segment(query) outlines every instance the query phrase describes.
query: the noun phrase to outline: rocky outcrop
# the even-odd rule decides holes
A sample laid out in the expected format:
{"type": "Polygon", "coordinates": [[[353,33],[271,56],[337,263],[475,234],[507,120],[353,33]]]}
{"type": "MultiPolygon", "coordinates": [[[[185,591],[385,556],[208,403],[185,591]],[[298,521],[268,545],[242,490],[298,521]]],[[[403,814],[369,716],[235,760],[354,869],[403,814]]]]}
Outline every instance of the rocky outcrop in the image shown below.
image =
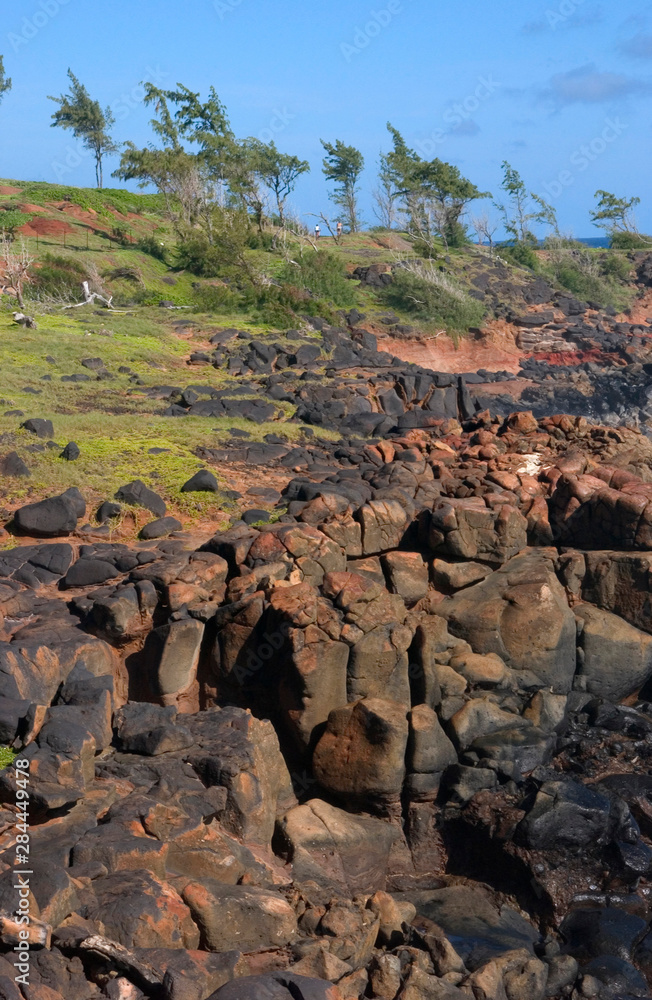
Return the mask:
{"type": "MultiPolygon", "coordinates": [[[[632,996],[650,976],[648,879],[652,874],[649,756],[652,728],[647,692],[652,674],[649,556],[631,519],[631,497],[647,496],[640,473],[649,451],[633,431],[611,435],[578,419],[478,413],[462,425],[448,421],[365,444],[339,444],[328,472],[298,474],[289,482],[275,522],[234,525],[193,550],[182,538],[144,539],[132,546],[80,539],[78,533],[48,544],[17,545],[0,558],[0,737],[30,763],[32,911],[46,947],[34,948],[33,995],[180,1000],[224,997],[533,998],[599,995],[597,983],[624,982],[632,996]],[[618,540],[618,551],[600,548],[608,537],[618,540]]],[[[0,771],[1,948],[10,956],[16,822],[17,768],[0,771]]]]}

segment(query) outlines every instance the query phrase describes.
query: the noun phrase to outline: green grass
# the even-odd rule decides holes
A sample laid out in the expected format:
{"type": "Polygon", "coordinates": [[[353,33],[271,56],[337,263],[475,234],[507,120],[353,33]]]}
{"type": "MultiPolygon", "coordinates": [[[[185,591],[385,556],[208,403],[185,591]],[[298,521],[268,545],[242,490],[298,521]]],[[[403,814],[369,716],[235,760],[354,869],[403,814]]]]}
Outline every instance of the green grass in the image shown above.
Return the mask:
{"type": "MultiPolygon", "coordinates": [[[[180,494],[180,486],[204,465],[193,452],[200,447],[221,447],[233,428],[248,431],[252,443],[271,433],[283,434],[289,440],[301,440],[301,425],[290,422],[296,408],[286,403],[276,403],[278,419],[261,425],[239,418],[163,417],[169,401],[150,399],[129,381],[129,374],[117,374],[119,366],[128,366],[148,386],[165,384],[184,388],[191,384],[232,389],[238,397],[239,380],[210,366],[198,368],[186,365],[186,357],[196,348],[206,348],[212,329],[208,321],[186,337],[172,329],[170,313],[144,308],[121,314],[86,307],[73,311],[37,314],[38,330],[26,330],[14,324],[8,312],[0,311],[0,369],[2,373],[2,397],[0,401],[0,455],[16,449],[33,473],[29,479],[2,479],[0,495],[9,507],[76,486],[81,489],[91,510],[125,483],[138,478],[164,497],[172,512],[188,520],[215,516],[234,507],[222,494],[180,494]],[[39,440],[19,426],[28,416],[53,420],[55,442],[63,447],[71,439],[78,443],[82,454],[75,463],[59,459],[59,450],[27,451],[39,440]],[[79,364],[86,357],[100,357],[116,379],[78,383],[61,382],[61,375],[90,372],[79,364]],[[6,410],[21,409],[25,417],[5,416],[6,410]],[[147,453],[152,447],[169,449],[156,457],[147,453]],[[26,391],[29,387],[41,390],[40,396],[26,391]],[[109,330],[113,336],[101,336],[101,329],[109,330]],[[46,354],[55,358],[55,364],[45,361],[46,354]],[[42,381],[42,374],[50,375],[53,381],[42,381]]],[[[226,474],[214,468],[223,491],[231,487],[226,474]]],[[[316,435],[335,440],[334,432],[317,428],[316,435]]],[[[252,337],[270,332],[260,325],[251,327],[252,337]]],[[[283,336],[274,333],[274,339],[284,341],[283,336]]]]}
{"type": "Polygon", "coordinates": [[[18,755],[18,752],[9,747],[0,747],[0,770],[5,769],[11,765],[18,755]]]}

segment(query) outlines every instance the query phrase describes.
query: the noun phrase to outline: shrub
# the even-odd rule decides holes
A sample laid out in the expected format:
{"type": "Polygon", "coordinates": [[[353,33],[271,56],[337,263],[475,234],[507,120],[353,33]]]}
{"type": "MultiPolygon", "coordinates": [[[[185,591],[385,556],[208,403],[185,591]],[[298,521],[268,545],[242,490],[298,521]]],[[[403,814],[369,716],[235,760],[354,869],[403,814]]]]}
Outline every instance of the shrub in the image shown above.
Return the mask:
{"type": "Polygon", "coordinates": [[[249,220],[244,212],[231,211],[214,207],[211,214],[209,239],[205,232],[195,229],[189,229],[180,232],[176,253],[178,267],[202,277],[231,277],[253,283],[257,277],[247,255],[248,241],[251,231],[249,220]]]}
{"type": "Polygon", "coordinates": [[[393,282],[385,288],[381,294],[385,303],[392,308],[401,310],[425,322],[443,325],[448,331],[464,331],[481,323],[485,310],[481,303],[468,295],[452,281],[433,267],[428,265],[415,265],[407,269],[400,269],[395,272],[393,282]]]}
{"type": "Polygon", "coordinates": [[[273,234],[268,232],[252,231],[247,240],[247,246],[251,249],[261,249],[269,252],[273,247],[274,243],[274,238],[273,234]]]}
{"type": "Polygon", "coordinates": [[[137,266],[125,265],[109,269],[103,272],[103,276],[109,280],[114,281],[123,280],[131,282],[144,287],[143,274],[137,266]]]}
{"type": "Polygon", "coordinates": [[[652,238],[637,233],[629,232],[612,232],[610,236],[610,248],[623,250],[644,249],[650,249],[652,246],[652,238]]]}
{"type": "Polygon", "coordinates": [[[224,285],[203,284],[194,290],[193,299],[194,307],[196,312],[220,313],[237,311],[240,301],[240,295],[224,285]]]}
{"type": "Polygon", "coordinates": [[[114,225],[111,230],[111,237],[122,246],[127,246],[133,244],[133,236],[129,227],[124,225],[114,225]]]}
{"type": "Polygon", "coordinates": [[[280,279],[283,284],[291,288],[302,290],[317,298],[321,298],[331,302],[336,306],[351,306],[355,304],[356,298],[354,285],[346,276],[346,272],[338,259],[331,254],[321,251],[307,254],[296,264],[286,264],[281,272],[280,279]]]}
{"type": "Polygon", "coordinates": [[[0,234],[4,231],[11,241],[14,239],[17,229],[30,222],[33,216],[13,209],[6,209],[0,212],[0,234]]]}
{"type": "Polygon", "coordinates": [[[523,242],[499,245],[498,249],[499,255],[516,264],[530,268],[532,270],[537,270],[539,265],[537,256],[533,248],[529,245],[523,242]]]}
{"type": "Polygon", "coordinates": [[[152,234],[141,238],[136,245],[137,249],[144,253],[164,262],[166,261],[166,247],[162,241],[152,234]]]}
{"type": "Polygon", "coordinates": [[[631,265],[623,254],[607,252],[600,255],[600,269],[602,274],[607,277],[612,277],[620,281],[627,282],[630,276],[631,265]]]}
{"type": "Polygon", "coordinates": [[[41,266],[33,269],[33,279],[30,285],[30,298],[40,301],[51,299],[58,301],[73,302],[79,301],[81,297],[81,284],[89,277],[86,266],[82,262],[70,257],[48,253],[44,255],[41,266]]]}
{"type": "Polygon", "coordinates": [[[319,315],[332,322],[336,318],[331,308],[322,300],[311,298],[302,290],[289,285],[259,285],[247,284],[237,289],[224,285],[204,284],[195,289],[193,297],[195,311],[225,314],[246,313],[250,320],[281,328],[294,325],[300,315],[319,315]]]}

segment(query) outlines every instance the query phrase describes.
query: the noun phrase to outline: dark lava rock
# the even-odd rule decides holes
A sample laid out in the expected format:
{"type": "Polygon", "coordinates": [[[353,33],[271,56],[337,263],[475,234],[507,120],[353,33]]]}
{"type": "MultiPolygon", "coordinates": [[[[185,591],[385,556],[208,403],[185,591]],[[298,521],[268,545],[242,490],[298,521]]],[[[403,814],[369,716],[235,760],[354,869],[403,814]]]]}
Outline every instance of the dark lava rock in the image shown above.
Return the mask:
{"type": "Polygon", "coordinates": [[[26,478],[31,476],[31,472],[23,460],[14,450],[0,460],[0,474],[4,476],[21,477],[26,478]]]}
{"type": "Polygon", "coordinates": [[[80,456],[80,450],[77,444],[73,441],[70,441],[65,447],[61,453],[60,457],[69,461],[76,461],[80,456]]]}
{"type": "Polygon", "coordinates": [[[136,480],[119,488],[115,495],[116,499],[132,505],[142,507],[149,510],[158,517],[163,517],[166,513],[166,504],[160,496],[150,489],[140,480],[136,480]]]}
{"type": "Polygon", "coordinates": [[[76,529],[78,516],[71,500],[63,496],[57,496],[24,506],[16,511],[14,515],[14,522],[18,531],[23,534],[46,538],[69,534],[76,529]]]}
{"type": "Polygon", "coordinates": [[[167,516],[148,523],[141,531],[140,537],[145,540],[149,540],[161,538],[173,532],[182,529],[182,523],[173,517],[167,516]]]}
{"type": "Polygon", "coordinates": [[[607,907],[603,909],[577,909],[570,912],[564,919],[559,929],[566,940],[565,951],[582,963],[608,955],[629,961],[635,949],[647,931],[647,924],[644,919],[617,907],[607,907]]]}
{"type": "Polygon", "coordinates": [[[217,493],[220,489],[216,477],[208,470],[204,469],[199,471],[181,487],[181,492],[210,492],[217,493]]]}
{"type": "Polygon", "coordinates": [[[118,571],[114,565],[101,559],[91,558],[81,558],[69,569],[61,584],[67,589],[101,584],[118,576],[118,571]]]}
{"type": "Polygon", "coordinates": [[[72,487],[62,493],[61,496],[69,501],[72,505],[76,513],[78,518],[84,517],[86,512],[86,503],[80,491],[77,487],[72,487]]]}
{"type": "Polygon", "coordinates": [[[155,756],[172,751],[186,748],[192,746],[193,740],[188,730],[176,723],[177,713],[174,707],[162,707],[145,703],[129,702],[121,709],[116,718],[116,724],[119,744],[124,751],[149,756],[155,756]]]}
{"type": "Polygon", "coordinates": [[[295,975],[285,972],[275,972],[268,975],[241,978],[228,983],[212,994],[209,1000],[337,1000],[341,995],[335,986],[329,982],[295,975]]]}
{"type": "Polygon", "coordinates": [[[96,514],[96,520],[102,524],[107,521],[116,518],[121,514],[122,508],[119,504],[107,500],[100,505],[96,514]]]}
{"type": "Polygon", "coordinates": [[[590,976],[602,983],[609,990],[600,994],[605,998],[632,997],[649,997],[647,982],[637,969],[627,961],[612,955],[607,955],[594,959],[582,968],[583,976],[590,976]]]}
{"type": "Polygon", "coordinates": [[[54,435],[54,430],[52,422],[49,420],[41,418],[31,418],[21,424],[20,426],[25,429],[41,438],[52,438],[54,435]]]}
{"type": "Polygon", "coordinates": [[[250,525],[259,522],[268,522],[270,517],[269,512],[261,509],[249,509],[242,514],[242,519],[246,525],[250,525]]]}
{"type": "Polygon", "coordinates": [[[542,785],[530,810],[518,829],[528,846],[535,850],[565,850],[578,851],[592,844],[606,843],[610,838],[611,803],[606,797],[574,780],[546,782],[542,785]]]}

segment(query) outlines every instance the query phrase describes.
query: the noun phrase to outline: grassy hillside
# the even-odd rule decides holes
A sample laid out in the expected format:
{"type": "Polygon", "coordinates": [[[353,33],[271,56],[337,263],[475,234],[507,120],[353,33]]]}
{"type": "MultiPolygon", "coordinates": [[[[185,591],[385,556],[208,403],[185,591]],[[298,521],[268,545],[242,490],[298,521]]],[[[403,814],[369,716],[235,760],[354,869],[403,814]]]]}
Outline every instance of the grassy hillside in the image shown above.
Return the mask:
{"type": "MultiPolygon", "coordinates": [[[[273,248],[271,237],[247,251],[252,264],[266,279],[258,289],[241,290],[227,280],[200,278],[178,267],[174,236],[163,197],[122,191],[67,188],[49,184],[0,180],[0,229],[3,211],[25,215],[17,232],[34,258],[35,282],[26,288],[28,310],[39,323],[35,331],[16,326],[10,315],[16,301],[10,295],[0,296],[0,456],[16,449],[31,469],[31,478],[1,480],[0,497],[7,517],[14,505],[73,486],[80,486],[91,503],[103,501],[126,481],[139,477],[165,497],[172,511],[188,521],[227,518],[236,508],[224,495],[182,495],[178,489],[201,465],[195,449],[228,441],[234,428],[247,431],[253,442],[272,432],[293,441],[302,434],[290,404],[278,403],[277,419],[261,426],[245,420],[198,418],[175,419],[161,416],[169,402],[145,394],[156,385],[200,385],[238,390],[239,382],[225,368],[194,367],[187,362],[193,350],[210,350],[209,339],[218,328],[233,327],[278,341],[289,327],[301,327],[303,314],[322,315],[341,326],[343,309],[359,308],[369,329],[383,330],[387,316],[425,332],[446,329],[456,337],[482,322],[487,306],[478,301],[477,278],[489,271],[494,279],[516,291],[536,275],[509,259],[490,262],[486,251],[472,246],[443,255],[435,262],[418,262],[409,241],[400,234],[377,232],[345,236],[341,245],[324,236],[319,244],[333,259],[318,267],[311,241],[273,248]],[[417,272],[402,271],[389,291],[345,280],[358,266],[391,265],[401,260],[416,262],[417,272]],[[37,416],[52,419],[57,447],[74,439],[82,450],[78,462],[59,459],[60,448],[49,447],[19,426],[24,419],[37,416]],[[88,306],[64,311],[63,304],[81,299],[80,286],[85,277],[115,299],[114,311],[88,306]],[[111,377],[101,380],[69,381],[70,376],[88,373],[81,360],[100,357],[111,377]],[[162,299],[180,308],[160,309],[162,299]]],[[[634,292],[626,285],[627,255],[620,255],[607,285],[598,283],[602,258],[596,254],[593,286],[625,299],[634,292]]],[[[541,275],[558,284],[550,261],[541,253],[537,265],[541,275]]],[[[238,485],[218,471],[225,491],[238,485]]]]}

